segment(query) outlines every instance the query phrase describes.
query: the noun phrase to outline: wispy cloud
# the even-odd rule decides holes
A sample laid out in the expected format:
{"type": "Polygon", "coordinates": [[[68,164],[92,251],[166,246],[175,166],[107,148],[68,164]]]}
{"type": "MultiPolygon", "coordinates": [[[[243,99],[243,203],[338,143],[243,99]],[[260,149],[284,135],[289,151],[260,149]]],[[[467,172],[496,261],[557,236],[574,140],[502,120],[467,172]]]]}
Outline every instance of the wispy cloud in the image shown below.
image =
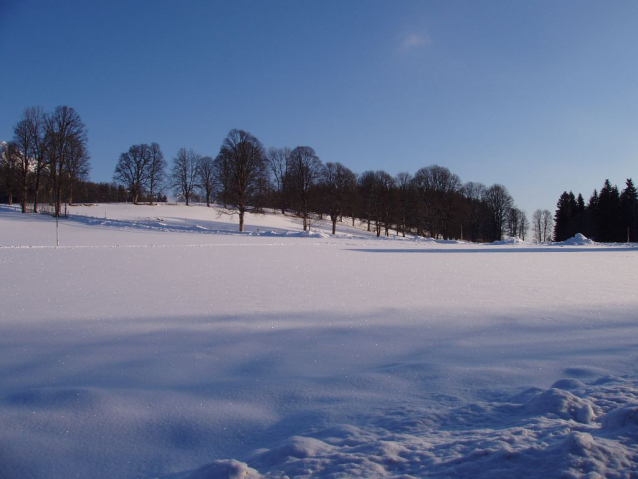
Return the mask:
{"type": "Polygon", "coordinates": [[[402,50],[405,50],[417,48],[429,45],[432,43],[430,38],[427,34],[411,33],[403,38],[400,46],[402,50]]]}

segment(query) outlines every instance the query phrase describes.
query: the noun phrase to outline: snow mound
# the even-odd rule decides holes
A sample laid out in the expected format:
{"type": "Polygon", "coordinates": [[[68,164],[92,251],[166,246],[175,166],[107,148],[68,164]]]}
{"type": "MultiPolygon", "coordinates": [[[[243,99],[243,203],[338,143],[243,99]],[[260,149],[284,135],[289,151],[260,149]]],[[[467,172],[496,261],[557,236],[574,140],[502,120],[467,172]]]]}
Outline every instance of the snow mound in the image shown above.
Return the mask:
{"type": "Polygon", "coordinates": [[[582,233],[577,233],[575,236],[557,244],[561,245],[572,246],[577,246],[594,245],[595,243],[594,241],[586,237],[582,233]]]}
{"type": "Polygon", "coordinates": [[[293,436],[277,447],[270,449],[260,449],[253,452],[251,456],[251,463],[263,466],[268,465],[282,464],[289,461],[310,458],[327,455],[336,448],[320,440],[309,437],[293,436]]]}
{"type": "Polygon", "coordinates": [[[517,237],[509,237],[505,239],[500,241],[495,241],[490,244],[497,245],[512,245],[525,244],[527,243],[523,240],[517,237]]]}
{"type": "MultiPolygon", "coordinates": [[[[554,385],[577,390],[580,396],[556,387],[543,390],[530,388],[513,397],[526,398],[522,404],[515,404],[505,398],[461,406],[445,410],[411,406],[405,410],[373,412],[357,424],[343,425],[309,432],[308,436],[294,436],[271,449],[259,449],[232,463],[269,479],[288,477],[302,478],[321,477],[383,477],[406,478],[411,477],[534,478],[541,477],[590,478],[618,478],[635,477],[638,472],[638,445],[634,439],[638,430],[638,404],[617,407],[638,394],[638,382],[617,378],[601,383],[595,381],[589,384],[573,379],[558,380],[554,385]]],[[[187,479],[215,477],[243,477],[218,475],[214,476],[194,476],[187,479]]]]}
{"type": "Polygon", "coordinates": [[[619,408],[613,410],[601,417],[601,423],[603,428],[610,431],[615,431],[627,429],[634,429],[634,435],[637,431],[638,427],[638,404],[619,408]]]}
{"type": "Polygon", "coordinates": [[[584,383],[577,379],[571,378],[562,379],[555,382],[551,387],[557,389],[568,390],[579,389],[585,387],[584,383]]]}
{"type": "Polygon", "coordinates": [[[286,236],[291,237],[303,237],[322,238],[326,238],[330,237],[330,235],[322,232],[320,231],[313,231],[307,230],[309,231],[294,232],[290,232],[286,233],[286,236]]]}
{"type": "Polygon", "coordinates": [[[259,479],[261,476],[256,470],[251,468],[246,464],[242,462],[234,460],[219,460],[198,469],[184,479],[259,479]]]}
{"type": "Polygon", "coordinates": [[[524,405],[524,409],[528,414],[541,415],[554,415],[562,419],[572,419],[582,423],[590,423],[593,419],[594,415],[592,406],[589,401],[580,398],[567,391],[560,389],[552,388],[531,399],[524,405]]]}

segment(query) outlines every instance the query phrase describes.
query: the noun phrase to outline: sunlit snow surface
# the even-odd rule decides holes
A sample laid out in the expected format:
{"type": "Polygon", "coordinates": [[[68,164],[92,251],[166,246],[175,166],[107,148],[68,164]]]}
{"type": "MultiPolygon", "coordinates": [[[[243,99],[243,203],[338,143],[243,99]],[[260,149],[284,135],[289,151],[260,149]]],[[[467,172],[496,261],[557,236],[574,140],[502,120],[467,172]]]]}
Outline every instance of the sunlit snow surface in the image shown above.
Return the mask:
{"type": "Polygon", "coordinates": [[[202,206],[102,206],[71,208],[72,218],[60,221],[60,248],[55,248],[55,224],[52,218],[0,208],[0,478],[130,478],[195,479],[255,477],[636,477],[638,473],[638,293],[638,248],[633,245],[601,245],[578,238],[560,245],[537,245],[516,240],[487,245],[394,238],[378,240],[361,228],[338,224],[338,237],[329,236],[330,224],[315,222],[310,234],[301,233],[299,220],[272,214],[248,217],[248,233],[236,234],[236,218],[202,206]]]}

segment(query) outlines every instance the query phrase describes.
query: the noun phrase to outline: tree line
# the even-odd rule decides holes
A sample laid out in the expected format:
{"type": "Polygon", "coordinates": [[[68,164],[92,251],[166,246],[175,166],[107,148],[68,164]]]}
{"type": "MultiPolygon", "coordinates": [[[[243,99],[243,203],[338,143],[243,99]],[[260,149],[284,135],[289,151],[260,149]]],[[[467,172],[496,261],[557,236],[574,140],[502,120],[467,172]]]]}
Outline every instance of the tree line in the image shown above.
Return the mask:
{"type": "Polygon", "coordinates": [[[62,201],[73,202],[74,189],[78,183],[88,179],[90,168],[90,157],[87,147],[87,130],[79,115],[73,108],[66,106],[58,106],[51,112],[45,112],[41,107],[32,107],[25,109],[22,117],[14,128],[14,135],[12,141],[0,144],[0,155],[3,159],[0,163],[0,178],[2,186],[0,193],[9,204],[18,198],[23,213],[27,212],[28,205],[32,204],[33,212],[37,212],[43,194],[46,202],[54,205],[54,215],[60,215],[62,201]]]}
{"type": "Polygon", "coordinates": [[[47,114],[39,107],[27,108],[15,127],[13,141],[3,145],[0,194],[10,203],[18,197],[24,213],[31,202],[35,213],[42,199],[53,204],[55,214],[59,215],[62,202],[130,201],[135,204],[165,201],[168,190],[188,205],[193,201],[205,201],[209,207],[214,201],[239,217],[239,230],[244,231],[245,213],[271,208],[301,218],[305,232],[315,218],[331,220],[333,235],[344,216],[362,221],[379,236],[410,234],[435,238],[486,241],[500,240],[504,236],[525,237],[530,225],[525,212],[516,207],[506,187],[499,184],[488,186],[475,182],[464,183],[446,167],[431,165],[420,169],[413,174],[402,172],[394,176],[382,170],[368,171],[357,174],[339,162],[322,162],[313,148],[308,146],[265,148],[259,140],[246,131],[234,129],[224,139],[216,156],[205,156],[187,148],[180,148],[169,166],[158,143],[133,145],[119,156],[111,183],[91,183],[88,178],[90,167],[86,129],[74,108],[62,106],[47,114]]]}
{"type": "Polygon", "coordinates": [[[620,192],[616,185],[612,185],[607,178],[600,191],[594,190],[586,205],[582,194],[575,195],[571,192],[563,192],[558,200],[555,215],[554,237],[556,241],[563,241],[579,233],[599,242],[638,242],[638,195],[633,182],[630,178],[626,180],[625,188],[620,192]]]}
{"type": "Polygon", "coordinates": [[[413,175],[405,172],[393,176],[384,171],[366,171],[358,175],[339,162],[323,163],[312,147],[304,146],[265,149],[259,140],[246,131],[236,129],[229,132],[215,157],[201,155],[191,149],[181,148],[175,156],[169,169],[157,143],[133,145],[118,158],[113,181],[129,190],[135,205],[145,198],[150,202],[167,187],[189,206],[194,198],[204,200],[208,206],[214,201],[239,216],[239,230],[244,231],[245,214],[268,207],[301,218],[305,232],[314,217],[331,220],[333,235],[344,216],[365,222],[369,231],[375,231],[377,236],[388,235],[392,229],[404,237],[407,233],[438,238],[463,238],[475,241],[490,241],[501,239],[503,235],[525,237],[529,224],[526,214],[515,206],[512,197],[503,185],[488,186],[473,182],[463,184],[458,176],[445,167],[434,165],[422,168],[413,175]]]}

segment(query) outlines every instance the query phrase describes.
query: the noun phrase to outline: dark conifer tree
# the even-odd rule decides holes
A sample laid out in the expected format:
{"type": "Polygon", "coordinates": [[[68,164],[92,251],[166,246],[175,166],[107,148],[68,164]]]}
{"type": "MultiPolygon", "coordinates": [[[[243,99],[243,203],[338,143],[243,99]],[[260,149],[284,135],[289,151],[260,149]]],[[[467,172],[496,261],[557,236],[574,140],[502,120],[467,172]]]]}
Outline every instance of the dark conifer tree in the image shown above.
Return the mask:
{"type": "Polygon", "coordinates": [[[598,225],[599,203],[599,199],[597,190],[595,190],[590,198],[587,207],[586,205],[585,220],[585,229],[584,233],[587,237],[592,239],[597,240],[598,236],[598,225]]]}
{"type": "Polygon", "coordinates": [[[627,233],[627,241],[634,242],[638,241],[638,194],[631,178],[626,180],[626,186],[620,196],[620,200],[622,225],[627,233]]]}
{"type": "Polygon", "coordinates": [[[612,186],[608,179],[599,193],[598,237],[598,241],[605,242],[620,242],[625,240],[621,221],[620,198],[618,190],[616,186],[612,186]]]}
{"type": "Polygon", "coordinates": [[[577,233],[575,221],[578,209],[578,204],[574,195],[572,192],[563,192],[557,204],[557,209],[555,214],[554,241],[563,241],[572,237],[577,233]]]}

